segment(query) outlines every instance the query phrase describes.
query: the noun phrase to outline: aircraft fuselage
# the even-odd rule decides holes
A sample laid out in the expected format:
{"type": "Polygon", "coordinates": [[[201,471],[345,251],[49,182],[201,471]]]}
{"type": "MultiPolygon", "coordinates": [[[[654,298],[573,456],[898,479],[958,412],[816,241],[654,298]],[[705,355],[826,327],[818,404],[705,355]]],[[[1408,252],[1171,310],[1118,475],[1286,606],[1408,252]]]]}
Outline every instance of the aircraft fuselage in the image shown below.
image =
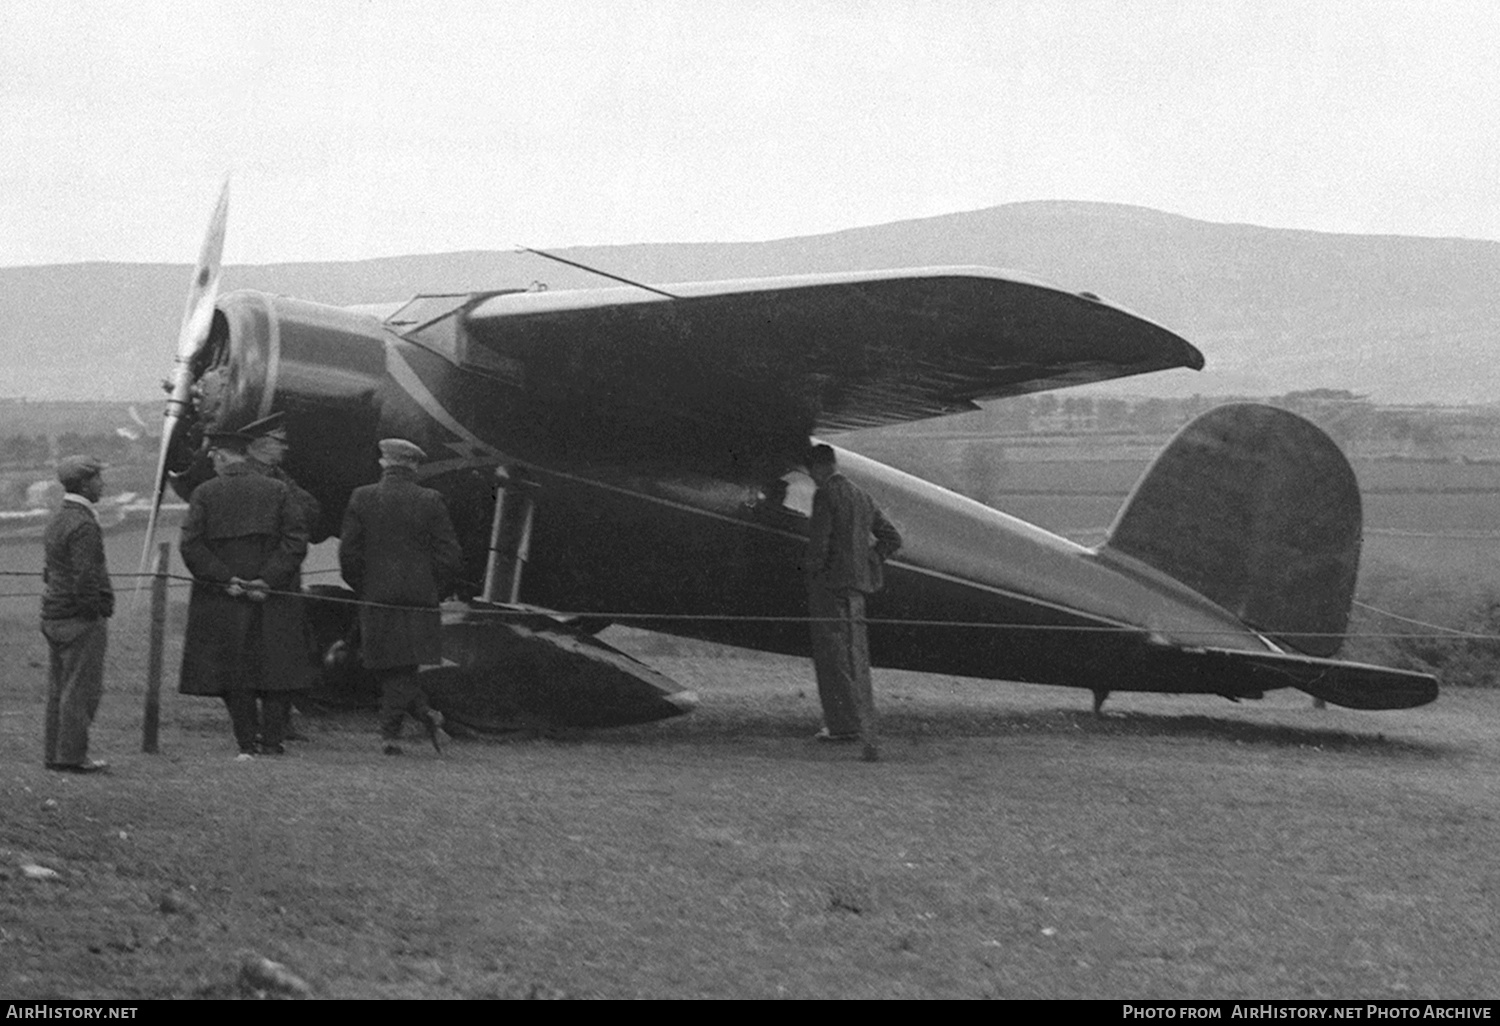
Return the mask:
{"type": "MultiPolygon", "coordinates": [[[[285,411],[292,450],[286,469],[324,505],[315,538],[335,534],[351,489],[378,479],[376,440],[399,434],[428,451],[423,480],[445,494],[465,548],[468,592],[478,593],[484,577],[498,466],[531,481],[535,523],[518,596],[526,604],[751,648],[805,655],[809,650],[802,568],[811,484],[787,462],[693,450],[693,438],[661,410],[661,432],[622,428],[613,415],[629,406],[631,396],[608,397],[558,424],[556,396],[543,408],[526,389],[526,368],[471,360],[398,336],[371,315],[242,291],[221,298],[213,345],[196,371],[215,394],[199,423],[240,424],[275,409],[285,411]],[[785,503],[767,502],[762,493],[779,476],[790,483],[785,503]]],[[[1117,690],[1260,692],[1208,684],[1170,658],[1183,645],[1270,653],[1276,649],[1227,612],[1184,585],[1128,558],[1089,549],[872,460],[841,450],[840,471],[872,495],[902,532],[906,545],[888,567],[886,588],[869,602],[871,656],[876,665],[977,677],[1117,690]]],[[[186,466],[197,438],[190,430],[178,441],[177,466],[186,466]]]]}

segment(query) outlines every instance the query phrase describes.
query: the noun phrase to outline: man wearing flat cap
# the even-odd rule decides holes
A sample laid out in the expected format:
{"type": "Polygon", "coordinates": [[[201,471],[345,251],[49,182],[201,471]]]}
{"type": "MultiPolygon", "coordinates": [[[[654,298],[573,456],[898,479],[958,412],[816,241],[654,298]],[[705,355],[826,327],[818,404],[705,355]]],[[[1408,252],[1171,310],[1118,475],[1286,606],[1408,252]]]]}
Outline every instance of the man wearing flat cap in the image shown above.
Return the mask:
{"type": "Polygon", "coordinates": [[[361,662],[378,677],[381,688],[381,728],[387,755],[403,754],[398,741],[407,713],[423,723],[434,748],[441,752],[441,714],[429,707],[419,681],[419,666],[441,662],[439,601],[449,593],[462,567],[462,552],[441,494],[416,483],[416,470],[426,454],[407,439],[389,438],[379,442],[381,481],[354,490],[341,527],[339,555],[343,577],[360,598],[361,662]]]}
{"type": "Polygon", "coordinates": [[[255,470],[247,461],[248,437],[241,431],[215,431],[206,436],[218,475],[193,490],[180,540],[181,557],[193,576],[179,689],[183,694],[221,697],[228,708],[240,760],[259,754],[282,754],[291,694],[309,686],[312,672],[307,660],[300,605],[291,592],[307,549],[307,533],[289,486],[255,470]]]}
{"type": "Polygon", "coordinates": [[[44,731],[44,763],[48,769],[77,773],[94,773],[108,770],[105,762],[88,758],[88,732],[102,698],[104,658],[107,646],[107,621],[114,609],[114,594],[107,569],[101,530],[93,507],[102,494],[104,465],[92,457],[79,455],[59,460],[57,475],[65,490],[62,505],[45,529],[44,593],[41,604],[41,628],[50,648],[49,692],[44,731]]]}

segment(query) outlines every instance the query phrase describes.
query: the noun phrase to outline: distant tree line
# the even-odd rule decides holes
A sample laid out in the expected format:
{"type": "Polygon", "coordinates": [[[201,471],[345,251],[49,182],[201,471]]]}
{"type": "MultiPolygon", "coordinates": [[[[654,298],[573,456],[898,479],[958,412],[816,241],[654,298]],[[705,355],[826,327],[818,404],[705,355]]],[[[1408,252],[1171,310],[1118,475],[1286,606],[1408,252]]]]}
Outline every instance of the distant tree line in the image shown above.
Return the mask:
{"type": "Polygon", "coordinates": [[[137,462],[148,457],[148,447],[139,439],[133,439],[115,432],[84,433],[69,431],[55,435],[20,433],[0,436],[0,467],[19,469],[39,467],[50,464],[62,456],[74,453],[88,453],[113,464],[125,464],[137,462]]]}
{"type": "Polygon", "coordinates": [[[1451,442],[1494,439],[1500,449],[1500,409],[1486,407],[1380,406],[1364,396],[1346,390],[1312,389],[1271,397],[1202,396],[1171,398],[1133,398],[1102,396],[1074,396],[1043,393],[997,401],[960,422],[931,421],[912,426],[911,434],[946,434],[954,431],[981,436],[1114,435],[1162,436],[1171,434],[1212,407],[1235,401],[1263,402],[1285,408],[1315,422],[1345,447],[1374,447],[1398,454],[1439,457],[1447,455],[1451,442]]]}

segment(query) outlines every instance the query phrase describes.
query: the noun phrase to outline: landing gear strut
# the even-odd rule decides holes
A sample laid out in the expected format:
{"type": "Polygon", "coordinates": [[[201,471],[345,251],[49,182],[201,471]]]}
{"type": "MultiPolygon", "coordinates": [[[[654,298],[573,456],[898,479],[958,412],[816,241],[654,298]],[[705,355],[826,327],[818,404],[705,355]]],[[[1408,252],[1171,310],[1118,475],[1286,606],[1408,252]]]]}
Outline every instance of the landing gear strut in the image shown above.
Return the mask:
{"type": "Polygon", "coordinates": [[[599,625],[519,604],[522,580],[530,552],[538,486],[519,469],[501,467],[496,470],[497,490],[482,597],[469,603],[444,605],[442,621],[443,664],[421,672],[429,702],[451,721],[480,732],[544,730],[561,727],[606,727],[663,719],[690,711],[697,703],[696,696],[657,671],[591,636],[599,625]]]}
{"type": "Polygon", "coordinates": [[[524,568],[529,556],[535,508],[534,497],[536,485],[519,472],[514,473],[502,466],[496,468],[497,488],[495,510],[491,529],[482,598],[485,603],[518,603],[524,568]]]}

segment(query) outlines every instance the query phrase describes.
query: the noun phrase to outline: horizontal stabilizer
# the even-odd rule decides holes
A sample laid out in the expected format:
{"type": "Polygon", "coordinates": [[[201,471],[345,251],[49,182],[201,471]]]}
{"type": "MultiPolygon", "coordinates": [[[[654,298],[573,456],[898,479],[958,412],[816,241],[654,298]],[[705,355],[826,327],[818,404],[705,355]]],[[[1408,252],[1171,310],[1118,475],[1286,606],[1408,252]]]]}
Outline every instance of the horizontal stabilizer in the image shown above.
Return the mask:
{"type": "Polygon", "coordinates": [[[1267,691],[1290,686],[1332,704],[1359,710],[1392,710],[1418,707],[1434,701],[1438,694],[1437,681],[1430,675],[1365,664],[1325,660],[1291,654],[1253,653],[1235,650],[1206,649],[1182,652],[1188,659],[1204,662],[1206,670],[1217,677],[1246,685],[1248,689],[1267,691]]]}

